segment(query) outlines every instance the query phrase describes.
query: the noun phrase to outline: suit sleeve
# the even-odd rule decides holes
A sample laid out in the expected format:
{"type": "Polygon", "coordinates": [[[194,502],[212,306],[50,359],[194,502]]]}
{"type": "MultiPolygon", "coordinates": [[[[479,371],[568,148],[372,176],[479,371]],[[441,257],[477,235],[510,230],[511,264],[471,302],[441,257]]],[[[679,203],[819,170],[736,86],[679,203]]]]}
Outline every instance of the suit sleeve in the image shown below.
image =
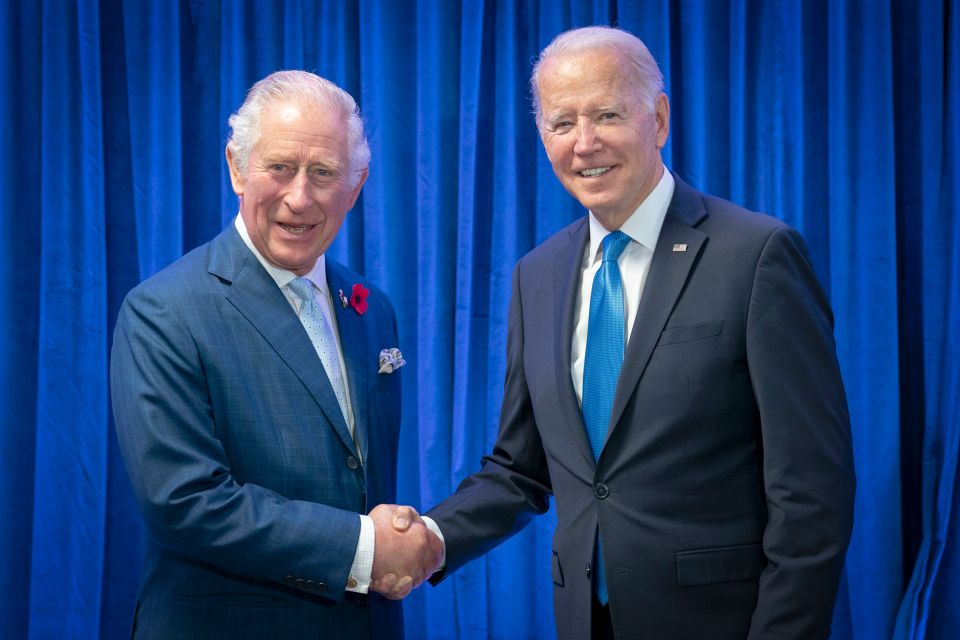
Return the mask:
{"type": "Polygon", "coordinates": [[[484,457],[481,470],[465,479],[455,493],[428,513],[436,522],[443,534],[446,548],[446,567],[430,580],[435,584],[466,563],[484,554],[524,527],[534,515],[547,512],[551,490],[545,455],[535,421],[524,369],[523,308],[520,283],[521,261],[515,269],[509,315],[507,347],[507,368],[498,437],[491,453],[484,457]]]}
{"type": "Polygon", "coordinates": [[[275,581],[336,600],[341,599],[359,537],[360,523],[358,514],[307,501],[289,500],[270,489],[251,483],[241,484],[231,473],[230,462],[217,435],[218,425],[211,407],[206,374],[191,333],[168,300],[141,288],[133,291],[122,306],[115,331],[111,363],[111,391],[119,444],[150,535],[159,546],[217,567],[232,574],[265,581],[275,581]]]}
{"type": "Polygon", "coordinates": [[[797,232],[782,227],[769,237],[758,261],[748,312],[746,343],[748,364],[760,417],[763,452],[763,473],[768,515],[762,543],[769,563],[761,575],[758,600],[751,622],[750,638],[827,638],[846,551],[852,527],[855,484],[849,418],[835,350],[832,315],[826,297],[811,268],[803,242],[797,232]]]}

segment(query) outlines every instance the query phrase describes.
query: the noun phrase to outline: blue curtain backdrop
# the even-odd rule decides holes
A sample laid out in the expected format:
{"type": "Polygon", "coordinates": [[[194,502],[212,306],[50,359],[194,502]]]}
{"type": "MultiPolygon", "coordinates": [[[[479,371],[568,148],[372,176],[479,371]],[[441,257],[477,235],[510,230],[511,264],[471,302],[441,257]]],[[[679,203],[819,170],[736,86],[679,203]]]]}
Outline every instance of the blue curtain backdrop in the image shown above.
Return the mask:
{"type": "MultiPolygon", "coordinates": [[[[596,23],[621,25],[644,39],[663,69],[672,105],[672,130],[664,160],[691,184],[781,218],[802,230],[835,310],[838,348],[850,402],[859,482],[855,526],[836,614],[835,638],[960,638],[960,494],[957,467],[960,442],[960,7],[955,1],[737,1],[599,0],[233,1],[9,0],[0,4],[0,288],[0,636],[7,638],[120,638],[128,634],[141,558],[143,528],[116,448],[107,389],[108,354],[117,307],[130,287],[216,234],[237,213],[223,158],[227,119],[253,81],[279,68],[307,68],[334,80],[356,96],[366,117],[373,157],[367,186],[330,253],[380,283],[394,299],[406,358],[399,497],[418,506],[433,506],[475,468],[495,437],[501,392],[510,272],[518,257],[583,212],[554,179],[533,125],[527,83],[533,56],[562,29],[596,23]]],[[[554,519],[550,514],[437,588],[424,587],[407,601],[407,628],[410,638],[553,638],[549,551],[554,519]]]]}

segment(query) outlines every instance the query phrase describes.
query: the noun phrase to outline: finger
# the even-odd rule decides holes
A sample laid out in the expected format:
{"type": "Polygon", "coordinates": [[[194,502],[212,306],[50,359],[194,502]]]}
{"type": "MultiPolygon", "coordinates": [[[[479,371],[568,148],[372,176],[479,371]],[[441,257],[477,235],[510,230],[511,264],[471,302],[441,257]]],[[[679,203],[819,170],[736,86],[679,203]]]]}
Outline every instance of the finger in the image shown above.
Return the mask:
{"type": "Polygon", "coordinates": [[[393,573],[389,573],[380,577],[379,579],[375,579],[371,581],[371,588],[374,588],[379,593],[386,595],[391,591],[398,580],[398,576],[393,573]]]}
{"type": "Polygon", "coordinates": [[[387,597],[391,599],[401,599],[407,596],[411,591],[413,587],[413,579],[409,576],[404,576],[398,580],[390,590],[389,594],[387,597]]]}
{"type": "Polygon", "coordinates": [[[411,593],[412,589],[409,585],[408,587],[393,596],[392,599],[396,600],[400,600],[405,598],[411,593]]]}
{"type": "Polygon", "coordinates": [[[387,599],[396,601],[404,599],[410,593],[411,589],[406,589],[402,591],[392,591],[381,595],[387,599]]]}

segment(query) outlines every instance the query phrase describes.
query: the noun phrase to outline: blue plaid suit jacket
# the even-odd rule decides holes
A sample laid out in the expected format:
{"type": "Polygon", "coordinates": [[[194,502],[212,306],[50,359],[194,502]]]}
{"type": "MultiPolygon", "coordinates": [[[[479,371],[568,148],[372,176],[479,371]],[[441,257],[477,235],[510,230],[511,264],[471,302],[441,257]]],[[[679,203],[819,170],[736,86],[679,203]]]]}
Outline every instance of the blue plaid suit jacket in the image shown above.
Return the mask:
{"type": "Polygon", "coordinates": [[[334,296],[360,282],[370,290],[366,314],[334,304],[343,349],[357,431],[357,446],[350,435],[318,356],[289,303],[232,226],[131,291],[122,306],[114,337],[111,366],[112,399],[119,443],[149,534],[132,635],[145,638],[383,638],[403,635],[400,605],[374,596],[366,606],[345,598],[345,587],[359,535],[359,514],[379,503],[394,501],[400,406],[400,373],[378,374],[379,350],[398,346],[394,311],[387,297],[360,276],[328,259],[327,279],[334,296]]]}

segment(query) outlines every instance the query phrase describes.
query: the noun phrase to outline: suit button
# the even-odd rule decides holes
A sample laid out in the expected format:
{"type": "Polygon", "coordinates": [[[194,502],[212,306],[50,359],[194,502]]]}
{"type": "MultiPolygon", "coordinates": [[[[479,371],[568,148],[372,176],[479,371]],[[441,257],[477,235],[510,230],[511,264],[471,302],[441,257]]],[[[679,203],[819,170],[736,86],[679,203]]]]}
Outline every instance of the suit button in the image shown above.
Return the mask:
{"type": "Polygon", "coordinates": [[[315,590],[320,593],[324,593],[328,591],[329,588],[327,584],[322,582],[318,582],[315,586],[315,590]]]}
{"type": "Polygon", "coordinates": [[[594,495],[599,499],[606,499],[609,495],[609,490],[607,486],[603,483],[597,483],[594,487],[594,495]]]}
{"type": "Polygon", "coordinates": [[[350,455],[346,460],[346,464],[348,468],[352,470],[355,470],[360,466],[356,458],[350,455]]]}
{"type": "Polygon", "coordinates": [[[282,582],[287,585],[291,586],[295,584],[295,578],[292,576],[288,575],[283,578],[282,582]]]}
{"type": "Polygon", "coordinates": [[[307,582],[307,581],[301,578],[297,578],[294,582],[294,586],[301,589],[306,590],[308,589],[307,582]]]}

